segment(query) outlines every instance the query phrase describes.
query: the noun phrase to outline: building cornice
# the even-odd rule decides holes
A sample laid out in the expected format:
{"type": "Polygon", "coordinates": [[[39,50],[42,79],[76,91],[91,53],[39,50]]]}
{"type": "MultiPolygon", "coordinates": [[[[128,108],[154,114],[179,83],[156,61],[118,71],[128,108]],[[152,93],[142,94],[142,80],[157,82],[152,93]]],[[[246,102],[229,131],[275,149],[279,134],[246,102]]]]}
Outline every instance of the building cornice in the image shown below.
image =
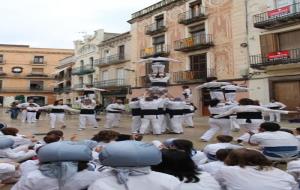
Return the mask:
{"type": "Polygon", "coordinates": [[[131,36],[130,32],[126,32],[126,33],[121,34],[117,36],[113,37],[101,42],[98,46],[99,47],[109,46],[113,44],[122,42],[129,41],[131,37],[131,36]]]}
{"type": "Polygon", "coordinates": [[[74,53],[70,51],[74,51],[72,50],[69,51],[71,52],[62,51],[48,51],[44,50],[46,51],[33,50],[29,51],[31,50],[28,51],[24,50],[10,50],[0,49],[0,53],[26,53],[41,54],[54,54],[67,55],[71,55],[74,53]]]}

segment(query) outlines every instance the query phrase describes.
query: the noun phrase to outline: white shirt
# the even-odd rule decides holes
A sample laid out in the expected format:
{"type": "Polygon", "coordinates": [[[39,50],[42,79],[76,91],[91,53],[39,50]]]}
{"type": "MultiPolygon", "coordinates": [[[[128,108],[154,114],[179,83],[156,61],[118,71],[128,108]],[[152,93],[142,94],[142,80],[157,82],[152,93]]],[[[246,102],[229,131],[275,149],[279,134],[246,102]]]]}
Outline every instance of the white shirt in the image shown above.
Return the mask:
{"type": "MultiPolygon", "coordinates": [[[[167,174],[151,171],[150,174],[146,175],[136,176],[129,176],[128,179],[127,184],[130,190],[174,190],[178,188],[180,184],[180,181],[175,177],[167,174]]],[[[88,190],[126,190],[125,185],[123,184],[119,184],[115,175],[110,172],[112,171],[107,171],[106,173],[105,171],[106,176],[99,179],[88,188],[88,190]]]]}
{"type": "Polygon", "coordinates": [[[292,176],[285,172],[276,168],[272,168],[263,170],[258,170],[254,167],[248,167],[242,168],[238,166],[223,166],[219,171],[216,176],[217,181],[223,186],[224,186],[229,190],[294,190],[298,189],[298,185],[292,176]]]}
{"type": "Polygon", "coordinates": [[[7,163],[0,163],[0,181],[6,179],[8,175],[15,172],[16,170],[16,169],[15,165],[7,163]]]}
{"type": "Polygon", "coordinates": [[[56,178],[52,178],[44,176],[40,171],[41,170],[36,170],[31,172],[26,176],[23,177],[14,185],[11,190],[80,190],[85,189],[91,184],[95,181],[103,175],[99,172],[95,172],[84,170],[75,174],[74,176],[70,178],[62,188],[59,188],[58,181],[56,178]]]}
{"type": "Polygon", "coordinates": [[[220,186],[213,176],[212,177],[209,173],[203,172],[202,171],[200,175],[198,175],[198,176],[200,180],[198,183],[183,183],[183,181],[178,189],[179,190],[221,190],[221,188],[220,186]]]}
{"type": "Polygon", "coordinates": [[[37,160],[28,160],[20,164],[20,168],[21,174],[22,176],[26,176],[31,172],[37,170],[38,170],[39,166],[39,161],[37,160]]]}
{"type": "Polygon", "coordinates": [[[261,147],[269,147],[288,146],[296,146],[298,147],[299,142],[295,136],[289,133],[281,131],[269,132],[271,131],[267,131],[259,133],[258,133],[251,136],[250,141],[250,142],[254,144],[258,144],[261,147]]]}
{"type": "Polygon", "coordinates": [[[264,105],[264,107],[270,108],[274,108],[279,107],[279,109],[283,109],[287,107],[286,105],[280,102],[271,102],[268,104],[264,105]]]}
{"type": "Polygon", "coordinates": [[[49,105],[47,106],[43,106],[42,109],[58,109],[65,110],[73,112],[79,112],[81,111],[70,108],[68,105],[49,105]]]}
{"type": "Polygon", "coordinates": [[[203,88],[213,88],[220,87],[225,85],[229,85],[232,83],[224,82],[219,82],[213,81],[211,82],[205,83],[195,88],[198,88],[196,89],[203,88]]]}
{"type": "Polygon", "coordinates": [[[230,84],[231,85],[226,85],[221,87],[221,89],[233,91],[245,91],[249,89],[247,88],[238,86],[230,84]]]}
{"type": "Polygon", "coordinates": [[[160,99],[151,101],[146,101],[143,99],[139,101],[140,108],[143,110],[154,110],[158,109],[161,104],[161,100],[160,99]]]}
{"type": "Polygon", "coordinates": [[[222,167],[226,165],[223,164],[225,163],[221,161],[213,161],[215,162],[210,162],[202,165],[198,165],[198,169],[202,171],[210,173],[213,176],[215,176],[222,167]]]}
{"type": "MultiPolygon", "coordinates": [[[[17,107],[21,108],[25,108],[29,106],[31,104],[29,103],[20,103],[22,104],[18,104],[17,107]]],[[[41,107],[39,105],[35,103],[30,103],[37,107],[41,107]]]]}
{"type": "Polygon", "coordinates": [[[185,103],[186,102],[180,101],[167,101],[167,108],[171,110],[180,110],[184,109],[185,103]]]}
{"type": "Polygon", "coordinates": [[[237,105],[225,105],[219,104],[215,107],[213,107],[209,106],[209,110],[210,114],[214,114],[218,115],[223,113],[227,111],[236,106],[237,105]]]}
{"type": "Polygon", "coordinates": [[[210,144],[206,145],[203,151],[205,154],[216,155],[216,152],[221,149],[234,149],[243,148],[240,146],[229,143],[217,143],[215,144],[210,144]]]}
{"type": "Polygon", "coordinates": [[[5,137],[7,137],[13,140],[14,140],[14,144],[13,146],[14,148],[19,146],[26,145],[31,145],[32,143],[32,141],[30,139],[26,138],[21,135],[13,136],[9,135],[5,135],[5,137]]]}
{"type": "Polygon", "coordinates": [[[113,103],[113,104],[108,105],[106,109],[106,111],[121,111],[119,112],[125,111],[125,106],[122,104],[113,103]]]}
{"type": "Polygon", "coordinates": [[[202,151],[197,151],[196,154],[191,157],[194,162],[196,165],[200,165],[206,163],[208,159],[207,158],[205,154],[206,153],[200,152],[202,151]]]}

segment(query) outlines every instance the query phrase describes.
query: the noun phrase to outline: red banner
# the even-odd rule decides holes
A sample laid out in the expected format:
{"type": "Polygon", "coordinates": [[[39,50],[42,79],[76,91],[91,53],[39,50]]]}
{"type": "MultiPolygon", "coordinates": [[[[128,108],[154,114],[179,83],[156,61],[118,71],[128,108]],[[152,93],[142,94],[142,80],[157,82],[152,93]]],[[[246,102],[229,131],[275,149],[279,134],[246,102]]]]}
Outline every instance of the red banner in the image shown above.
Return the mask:
{"type": "Polygon", "coordinates": [[[274,17],[290,13],[291,11],[291,6],[289,5],[284,7],[283,7],[269,11],[267,13],[269,18],[270,17],[274,17]]]}
{"type": "Polygon", "coordinates": [[[267,56],[269,60],[278,59],[282,59],[290,57],[288,56],[290,55],[288,50],[284,50],[286,51],[282,51],[270,53],[269,52],[268,56],[267,56]]]}

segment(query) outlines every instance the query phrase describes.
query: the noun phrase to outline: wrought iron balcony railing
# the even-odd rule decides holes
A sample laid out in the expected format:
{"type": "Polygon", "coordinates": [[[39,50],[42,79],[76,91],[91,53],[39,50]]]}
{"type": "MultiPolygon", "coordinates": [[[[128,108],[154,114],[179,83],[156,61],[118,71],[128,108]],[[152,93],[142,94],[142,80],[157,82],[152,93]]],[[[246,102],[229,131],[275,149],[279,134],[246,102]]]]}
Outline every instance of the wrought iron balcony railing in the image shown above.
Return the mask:
{"type": "Polygon", "coordinates": [[[127,86],[129,85],[127,80],[123,79],[113,79],[111,80],[107,80],[97,81],[93,83],[94,87],[97,88],[101,88],[116,87],[120,87],[127,86]]]}
{"type": "Polygon", "coordinates": [[[204,20],[207,18],[206,12],[206,8],[205,7],[201,7],[196,11],[191,11],[191,10],[186,12],[180,13],[178,16],[178,22],[181,24],[186,24],[184,25],[192,24],[192,23],[204,20]]]}
{"type": "Polygon", "coordinates": [[[297,3],[279,8],[262,13],[253,16],[254,23],[254,27],[264,29],[269,29],[279,27],[286,25],[289,25],[294,23],[298,23],[300,20],[300,3],[297,3]]]}
{"type": "Polygon", "coordinates": [[[287,50],[276,52],[270,53],[267,55],[256,55],[250,56],[251,67],[254,68],[261,69],[259,68],[264,68],[267,66],[277,65],[286,64],[300,63],[300,48],[298,49],[287,50]]]}
{"type": "Polygon", "coordinates": [[[71,87],[69,86],[65,87],[57,88],[54,88],[54,92],[59,94],[63,93],[67,93],[71,92],[71,87]]]}
{"type": "Polygon", "coordinates": [[[19,87],[2,87],[1,89],[0,87],[0,92],[28,92],[45,93],[52,93],[54,92],[54,88],[44,87],[39,88],[33,87],[35,88],[31,87],[28,88],[24,87],[25,88],[19,87]]]}
{"type": "Polygon", "coordinates": [[[128,56],[124,54],[117,54],[113,55],[103,58],[95,60],[95,63],[96,65],[101,67],[102,66],[110,65],[115,64],[123,63],[129,61],[128,56]]]}
{"type": "Polygon", "coordinates": [[[72,70],[72,75],[81,75],[90,74],[95,72],[95,70],[93,66],[94,65],[85,65],[83,66],[77,67],[73,69],[72,70]]]}
{"type": "Polygon", "coordinates": [[[164,24],[156,23],[152,23],[154,24],[147,25],[145,28],[145,34],[148,35],[155,35],[166,31],[167,29],[165,25],[164,24]]]}
{"type": "Polygon", "coordinates": [[[175,51],[180,51],[185,52],[197,50],[201,49],[205,49],[210,47],[213,46],[212,34],[199,34],[191,37],[179,40],[174,42],[175,44],[175,51]]]}
{"type": "Polygon", "coordinates": [[[157,44],[159,45],[155,45],[152,47],[146,48],[141,50],[140,57],[142,58],[146,58],[160,56],[168,56],[170,52],[169,47],[168,49],[168,45],[162,44],[157,44]]]}

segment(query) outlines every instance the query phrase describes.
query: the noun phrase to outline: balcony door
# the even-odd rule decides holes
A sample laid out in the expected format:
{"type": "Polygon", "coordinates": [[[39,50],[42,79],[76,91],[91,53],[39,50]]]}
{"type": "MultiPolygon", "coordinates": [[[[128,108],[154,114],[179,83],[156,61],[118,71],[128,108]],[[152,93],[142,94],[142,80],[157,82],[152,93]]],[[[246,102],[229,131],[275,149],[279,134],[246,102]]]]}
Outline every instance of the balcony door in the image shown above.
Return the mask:
{"type": "Polygon", "coordinates": [[[199,24],[201,25],[194,26],[189,28],[189,32],[193,40],[193,44],[200,44],[206,42],[205,37],[206,39],[205,30],[205,25],[203,24],[199,24]]]}
{"type": "Polygon", "coordinates": [[[155,37],[153,38],[153,42],[154,54],[159,53],[165,52],[164,51],[165,39],[165,35],[160,35],[162,36],[155,37]]]}
{"type": "Polygon", "coordinates": [[[117,84],[119,85],[123,85],[124,83],[125,77],[125,73],[123,68],[119,68],[116,70],[117,80],[117,84]]]}
{"type": "Polygon", "coordinates": [[[156,28],[154,29],[159,29],[163,27],[164,25],[164,15],[162,14],[163,15],[156,16],[155,19],[155,24],[156,28]]]}
{"type": "Polygon", "coordinates": [[[200,15],[200,11],[202,3],[202,0],[197,0],[197,1],[190,3],[189,7],[190,13],[190,18],[192,18],[196,17],[200,15]]]}
{"type": "Polygon", "coordinates": [[[125,58],[125,47],[126,46],[122,45],[118,47],[118,55],[120,60],[126,59],[125,58]]]}

